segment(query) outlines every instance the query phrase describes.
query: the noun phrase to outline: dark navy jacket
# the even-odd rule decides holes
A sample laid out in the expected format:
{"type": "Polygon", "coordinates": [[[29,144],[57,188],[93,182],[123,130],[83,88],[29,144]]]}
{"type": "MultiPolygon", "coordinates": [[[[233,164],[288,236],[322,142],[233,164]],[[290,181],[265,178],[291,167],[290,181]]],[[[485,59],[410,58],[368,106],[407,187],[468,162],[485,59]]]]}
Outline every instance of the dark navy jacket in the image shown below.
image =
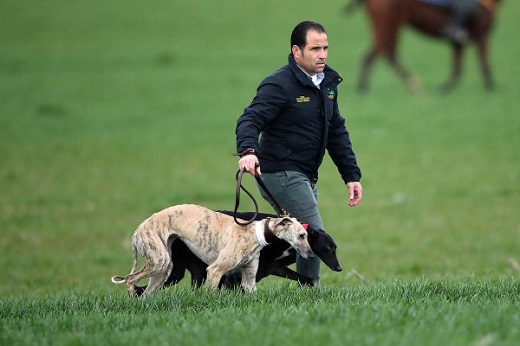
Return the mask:
{"type": "Polygon", "coordinates": [[[289,63],[263,80],[259,86],[255,97],[250,105],[238,119],[236,129],[238,153],[250,148],[256,151],[262,172],[271,173],[287,170],[294,170],[306,174],[312,182],[318,181],[318,169],[322,162],[326,148],[345,182],[360,181],[361,175],[345,124],[345,119],[340,115],[337,99],[337,86],[342,80],[338,73],[327,66],[324,71],[325,76],[318,89],[311,80],[296,64],[293,57],[289,54],[289,63]]]}

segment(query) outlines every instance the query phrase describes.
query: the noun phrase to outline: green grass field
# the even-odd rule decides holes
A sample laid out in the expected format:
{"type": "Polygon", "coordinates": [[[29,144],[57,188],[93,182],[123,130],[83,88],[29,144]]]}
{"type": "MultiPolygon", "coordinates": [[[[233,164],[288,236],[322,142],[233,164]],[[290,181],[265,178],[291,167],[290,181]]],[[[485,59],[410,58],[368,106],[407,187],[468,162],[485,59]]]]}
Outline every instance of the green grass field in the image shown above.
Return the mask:
{"type": "MultiPolygon", "coordinates": [[[[520,244],[520,97],[520,43],[516,38],[520,3],[504,0],[492,35],[490,56],[498,88],[492,93],[484,91],[473,45],[467,49],[462,84],[450,95],[442,95],[437,88],[450,73],[450,47],[405,29],[401,37],[400,56],[404,64],[421,79],[426,91],[418,95],[411,95],[381,60],[372,73],[370,94],[360,95],[354,91],[360,60],[371,39],[366,16],[361,10],[348,18],[341,13],[345,2],[215,1],[24,1],[0,1],[0,266],[5,272],[0,283],[0,345],[75,345],[151,343],[193,345],[275,345],[329,344],[334,345],[513,345],[520,337],[520,244]],[[271,277],[260,282],[254,295],[227,292],[191,291],[186,281],[147,300],[128,300],[125,289],[111,285],[110,276],[128,273],[131,266],[130,236],[137,225],[151,213],[177,203],[195,203],[218,209],[233,209],[236,166],[234,132],[237,117],[250,102],[261,79],[286,62],[290,30],[302,19],[320,20],[328,30],[330,49],[329,64],[343,75],[339,99],[363,173],[364,201],[356,208],[348,208],[346,189],[329,158],[320,170],[320,204],[327,231],[335,238],[344,272],[338,274],[323,267],[321,289],[301,290],[293,283],[271,277]],[[361,281],[351,274],[354,269],[366,279],[361,281]]],[[[261,201],[261,210],[272,211],[261,201]]]]}

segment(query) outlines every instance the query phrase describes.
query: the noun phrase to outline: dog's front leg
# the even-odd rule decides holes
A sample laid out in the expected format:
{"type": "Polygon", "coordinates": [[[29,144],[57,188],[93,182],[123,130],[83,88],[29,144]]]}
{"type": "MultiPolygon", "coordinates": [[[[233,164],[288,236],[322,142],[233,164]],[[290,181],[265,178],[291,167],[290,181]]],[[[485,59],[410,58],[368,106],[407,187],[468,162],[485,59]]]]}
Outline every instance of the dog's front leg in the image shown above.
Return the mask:
{"type": "Polygon", "coordinates": [[[207,267],[207,276],[206,280],[208,284],[212,289],[217,290],[221,279],[223,275],[226,271],[222,269],[224,268],[222,267],[228,267],[226,266],[222,266],[222,265],[218,260],[213,263],[207,267]]]}
{"type": "Polygon", "coordinates": [[[304,275],[300,274],[289,268],[277,261],[276,261],[271,264],[269,270],[269,274],[284,278],[290,279],[291,280],[298,281],[300,285],[305,286],[314,286],[314,280],[304,275]]]}
{"type": "Polygon", "coordinates": [[[217,289],[224,274],[232,270],[241,266],[245,257],[244,253],[238,249],[232,246],[228,246],[222,250],[216,260],[212,264],[207,267],[207,282],[213,289],[217,289]]]}
{"type": "Polygon", "coordinates": [[[245,265],[241,268],[242,278],[242,288],[247,292],[254,292],[256,289],[256,274],[258,269],[259,259],[258,257],[257,257],[247,264],[245,265]]]}

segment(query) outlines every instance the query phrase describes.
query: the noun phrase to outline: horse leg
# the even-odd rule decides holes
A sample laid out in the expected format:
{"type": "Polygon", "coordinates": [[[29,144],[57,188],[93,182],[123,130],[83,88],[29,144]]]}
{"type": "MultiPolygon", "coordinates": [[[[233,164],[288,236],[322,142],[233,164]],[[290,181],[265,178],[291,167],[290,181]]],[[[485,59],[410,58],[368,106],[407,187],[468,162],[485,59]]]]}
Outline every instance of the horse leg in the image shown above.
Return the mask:
{"type": "Polygon", "coordinates": [[[376,47],[372,47],[367,53],[364,58],[362,62],[360,76],[358,82],[357,88],[359,92],[366,92],[368,89],[368,84],[369,74],[373,63],[379,53],[376,47]]]}
{"type": "Polygon", "coordinates": [[[422,88],[418,80],[407,71],[400,63],[397,57],[398,37],[401,26],[404,19],[399,16],[394,16],[387,24],[386,30],[382,25],[378,25],[378,34],[380,38],[380,48],[389,64],[399,78],[403,80],[408,89],[413,93],[419,92],[422,88]]]}
{"type": "Polygon", "coordinates": [[[453,62],[451,75],[448,80],[441,85],[441,91],[445,92],[449,92],[453,90],[459,82],[462,70],[462,59],[463,47],[459,45],[453,45],[453,62]]]}
{"type": "Polygon", "coordinates": [[[492,75],[488,58],[487,40],[483,37],[477,41],[477,51],[480,63],[484,84],[487,90],[494,90],[495,86],[494,80],[492,75]]]}
{"type": "Polygon", "coordinates": [[[395,44],[392,50],[387,53],[387,59],[390,65],[399,77],[403,80],[407,87],[410,92],[415,93],[421,92],[422,88],[421,84],[418,79],[405,69],[399,62],[396,56],[395,51],[395,44]]]}
{"type": "MultiPolygon", "coordinates": [[[[419,81],[412,75],[401,65],[398,62],[396,58],[394,53],[387,53],[386,57],[389,63],[394,70],[401,79],[403,79],[408,88],[411,92],[415,93],[421,90],[421,86],[419,81]]],[[[363,92],[367,91],[368,87],[368,80],[370,71],[373,63],[379,54],[379,50],[376,48],[372,48],[365,56],[362,64],[360,76],[358,84],[358,91],[363,92]]]]}

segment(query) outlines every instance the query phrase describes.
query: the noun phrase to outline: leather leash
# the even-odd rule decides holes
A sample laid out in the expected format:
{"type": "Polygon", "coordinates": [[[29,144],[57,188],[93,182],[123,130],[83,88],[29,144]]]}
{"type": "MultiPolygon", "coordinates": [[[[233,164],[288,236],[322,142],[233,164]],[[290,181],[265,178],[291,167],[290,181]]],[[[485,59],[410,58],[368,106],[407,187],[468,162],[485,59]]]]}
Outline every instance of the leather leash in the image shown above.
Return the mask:
{"type": "Polygon", "coordinates": [[[281,206],[269,189],[267,187],[263,181],[258,174],[255,174],[255,178],[258,184],[264,191],[275,205],[276,208],[279,216],[289,216],[289,213],[284,209],[281,206]]]}
{"type": "MultiPolygon", "coordinates": [[[[256,200],[252,194],[242,185],[242,179],[245,169],[237,170],[236,178],[237,182],[235,197],[235,207],[233,213],[233,217],[235,222],[240,225],[244,226],[249,224],[256,220],[258,213],[258,204],[256,200]],[[243,222],[238,219],[236,215],[239,207],[240,201],[240,191],[241,189],[249,196],[255,206],[255,210],[254,214],[252,218],[243,222]]],[[[288,212],[284,209],[281,206],[274,196],[261,179],[259,175],[255,173],[255,178],[258,184],[264,191],[273,202],[276,208],[279,215],[289,216],[288,212]]]]}

